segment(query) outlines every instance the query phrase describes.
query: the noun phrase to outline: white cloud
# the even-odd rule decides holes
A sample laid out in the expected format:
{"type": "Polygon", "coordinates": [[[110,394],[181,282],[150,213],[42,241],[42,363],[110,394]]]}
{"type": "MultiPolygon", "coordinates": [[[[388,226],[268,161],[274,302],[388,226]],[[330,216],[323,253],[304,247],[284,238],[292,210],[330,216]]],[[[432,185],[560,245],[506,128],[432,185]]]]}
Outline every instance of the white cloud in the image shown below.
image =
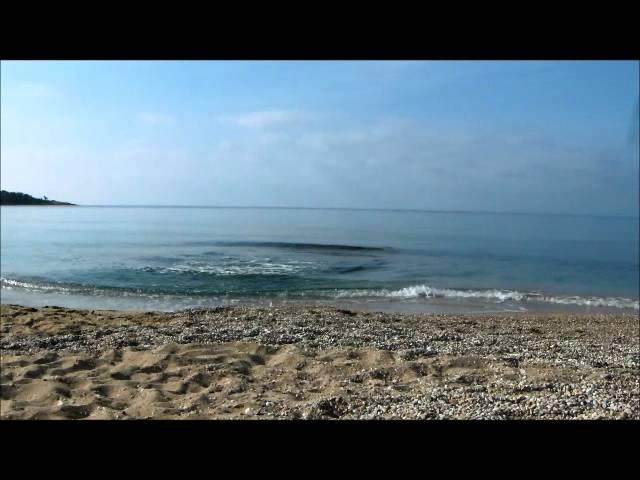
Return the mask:
{"type": "Polygon", "coordinates": [[[138,117],[140,121],[147,125],[154,126],[169,126],[175,124],[175,118],[169,115],[155,112],[142,112],[138,117]]]}
{"type": "Polygon", "coordinates": [[[262,129],[272,128],[301,122],[306,119],[306,115],[298,111],[286,110],[272,110],[268,111],[256,111],[224,118],[230,123],[236,126],[245,128],[262,129]]]}

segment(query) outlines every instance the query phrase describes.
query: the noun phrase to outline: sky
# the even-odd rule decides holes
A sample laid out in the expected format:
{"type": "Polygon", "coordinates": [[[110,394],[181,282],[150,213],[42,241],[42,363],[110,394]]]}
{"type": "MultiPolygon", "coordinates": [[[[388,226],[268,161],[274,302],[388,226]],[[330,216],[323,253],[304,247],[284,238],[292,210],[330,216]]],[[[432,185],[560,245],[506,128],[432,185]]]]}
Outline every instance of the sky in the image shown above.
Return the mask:
{"type": "Polygon", "coordinates": [[[190,205],[421,209],[432,210],[505,211],[637,216],[639,203],[638,137],[639,61],[405,61],[1,61],[1,188],[86,205],[190,205]]]}

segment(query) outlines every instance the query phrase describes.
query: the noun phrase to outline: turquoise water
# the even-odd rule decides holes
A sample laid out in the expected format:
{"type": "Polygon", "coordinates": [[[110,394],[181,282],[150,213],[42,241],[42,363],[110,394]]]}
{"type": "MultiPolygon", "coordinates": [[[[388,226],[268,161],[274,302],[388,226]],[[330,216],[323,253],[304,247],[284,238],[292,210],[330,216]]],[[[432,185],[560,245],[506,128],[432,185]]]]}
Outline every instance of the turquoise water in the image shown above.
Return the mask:
{"type": "Polygon", "coordinates": [[[136,207],[1,207],[1,267],[2,303],[166,310],[236,303],[300,302],[345,304],[364,308],[419,311],[572,310],[608,309],[638,311],[639,282],[639,225],[638,218],[493,214],[442,212],[309,209],[136,207]]]}

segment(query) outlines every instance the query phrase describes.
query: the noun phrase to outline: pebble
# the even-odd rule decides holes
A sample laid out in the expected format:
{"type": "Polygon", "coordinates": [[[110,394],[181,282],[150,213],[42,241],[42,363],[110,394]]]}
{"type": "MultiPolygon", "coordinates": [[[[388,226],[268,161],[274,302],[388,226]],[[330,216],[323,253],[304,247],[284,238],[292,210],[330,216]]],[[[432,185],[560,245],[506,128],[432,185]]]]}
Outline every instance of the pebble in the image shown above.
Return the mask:
{"type": "Polygon", "coordinates": [[[395,352],[405,361],[471,356],[503,364],[505,372],[518,372],[522,375],[503,376],[484,383],[468,375],[445,378],[439,384],[419,378],[409,386],[387,377],[383,369],[364,370],[348,379],[349,390],[342,390],[340,397],[306,400],[303,394],[291,394],[291,402],[264,402],[258,410],[243,409],[244,413],[272,418],[382,418],[425,419],[450,418],[486,419],[530,418],[543,419],[589,418],[640,418],[639,408],[640,390],[637,316],[626,314],[477,314],[455,315],[433,314],[391,314],[379,312],[349,312],[329,307],[274,306],[269,308],[235,306],[212,309],[195,309],[167,314],[167,322],[124,324],[110,323],[107,329],[81,329],[72,334],[38,335],[20,335],[9,332],[0,336],[0,353],[14,355],[59,351],[72,352],[97,352],[130,348],[144,350],[171,343],[220,343],[246,341],[272,347],[295,343],[307,357],[314,357],[322,350],[340,348],[351,350],[370,348],[395,352]],[[580,379],[568,384],[561,379],[538,381],[526,371],[535,368],[563,368],[582,373],[580,379]],[[378,377],[383,387],[374,386],[371,377],[378,377]]]}

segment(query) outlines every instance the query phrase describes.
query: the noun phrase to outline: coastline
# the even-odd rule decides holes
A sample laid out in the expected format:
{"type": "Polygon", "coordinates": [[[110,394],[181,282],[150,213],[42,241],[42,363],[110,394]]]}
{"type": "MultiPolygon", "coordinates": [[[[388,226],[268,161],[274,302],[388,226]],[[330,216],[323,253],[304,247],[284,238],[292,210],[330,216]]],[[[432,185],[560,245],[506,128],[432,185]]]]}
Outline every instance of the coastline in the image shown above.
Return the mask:
{"type": "MultiPolygon", "coordinates": [[[[51,305],[72,309],[123,310],[141,312],[172,312],[193,308],[242,307],[265,307],[270,305],[281,307],[331,307],[356,311],[383,312],[391,314],[424,314],[515,313],[523,312],[542,314],[638,314],[638,300],[624,297],[607,297],[530,294],[516,291],[488,289],[469,289],[449,290],[450,296],[430,297],[391,295],[364,296],[338,294],[309,296],[299,295],[283,296],[279,295],[261,296],[240,295],[236,296],[213,295],[209,296],[192,296],[181,294],[143,294],[123,291],[116,295],[109,295],[107,290],[93,289],[73,291],[74,286],[63,286],[52,283],[39,285],[0,277],[2,285],[2,304],[12,304],[40,308],[51,305]],[[512,299],[498,299],[499,294],[512,295],[512,299]],[[493,292],[495,298],[485,297],[493,292]]],[[[423,288],[419,286],[397,290],[400,292],[423,288]]]]}
{"type": "Polygon", "coordinates": [[[2,304],[0,308],[0,348],[2,372],[1,418],[58,418],[117,419],[144,418],[260,419],[264,418],[307,419],[605,419],[640,418],[638,315],[623,313],[599,314],[546,313],[421,314],[354,311],[324,306],[225,307],[169,313],[108,310],[80,310],[57,307],[36,308],[2,304]]]}

